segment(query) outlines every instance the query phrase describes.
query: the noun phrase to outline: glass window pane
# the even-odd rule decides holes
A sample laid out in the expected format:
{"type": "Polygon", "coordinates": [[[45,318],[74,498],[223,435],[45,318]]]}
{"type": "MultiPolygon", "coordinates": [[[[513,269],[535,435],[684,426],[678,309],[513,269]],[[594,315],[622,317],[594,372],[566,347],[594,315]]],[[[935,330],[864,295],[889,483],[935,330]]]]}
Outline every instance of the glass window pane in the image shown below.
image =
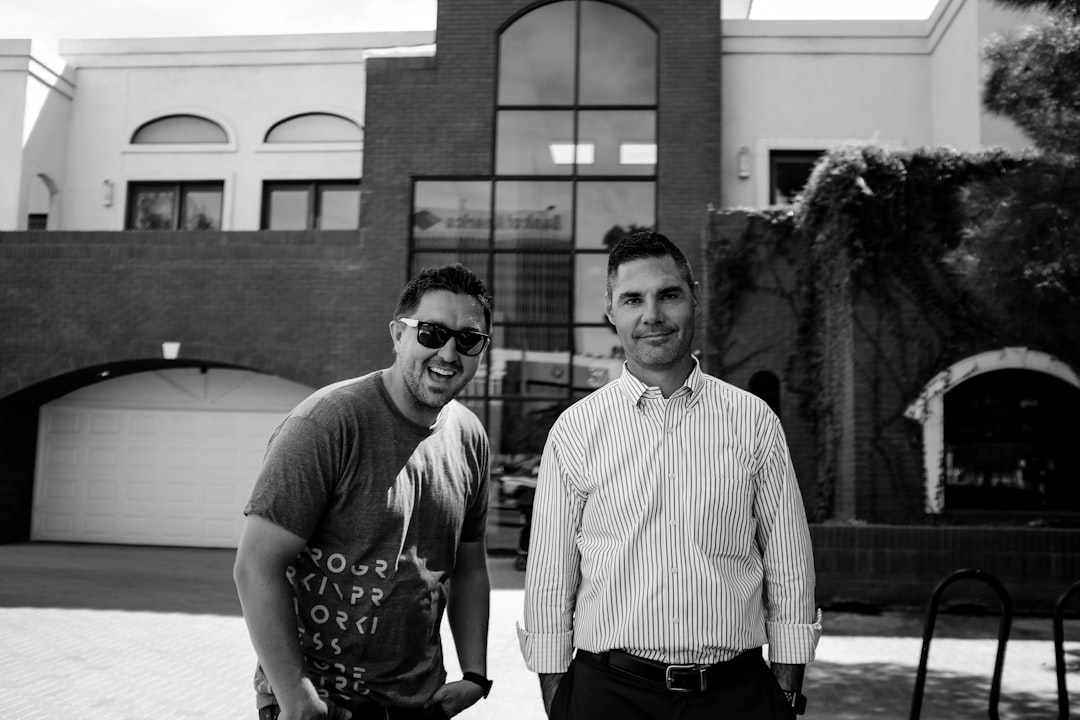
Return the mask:
{"type": "Polygon", "coordinates": [[[319,142],[361,142],[362,132],[359,126],[351,120],[337,115],[325,113],[310,113],[286,119],[273,126],[266,135],[265,142],[270,143],[319,142]]]}
{"type": "Polygon", "coordinates": [[[487,181],[419,181],[415,184],[412,233],[415,247],[419,249],[444,247],[453,248],[485,248],[489,245],[491,225],[491,183],[487,181]]]}
{"type": "MultiPolygon", "coordinates": [[[[490,257],[487,253],[451,250],[435,251],[417,252],[412,255],[409,277],[412,277],[425,268],[460,262],[484,280],[490,294],[493,289],[489,277],[490,257]]],[[[495,312],[498,313],[500,298],[496,295],[494,299],[495,312]]],[[[493,321],[498,316],[493,314],[493,321]]]]}
{"type": "Polygon", "coordinates": [[[642,163],[641,153],[635,155],[633,164],[621,163],[623,147],[629,144],[655,146],[655,111],[595,111],[581,111],[579,118],[579,142],[596,144],[595,163],[578,165],[578,172],[584,174],[627,175],[651,175],[655,173],[655,164],[642,163]]]}
{"type": "Polygon", "coordinates": [[[182,229],[187,230],[220,230],[222,213],[222,191],[218,189],[185,190],[183,206],[184,215],[182,229]]]}
{"type": "Polygon", "coordinates": [[[593,390],[608,381],[616,378],[621,374],[625,355],[613,326],[609,325],[605,327],[580,327],[575,329],[574,336],[577,353],[575,362],[588,370],[588,376],[592,379],[576,385],[587,387],[594,384],[593,390]]]}
{"type": "Polygon", "coordinates": [[[562,147],[573,146],[573,113],[569,111],[500,111],[497,118],[496,173],[501,174],[542,175],[569,174],[573,166],[564,162],[557,162],[557,156],[561,157],[562,147]]]}
{"type": "Polygon", "coordinates": [[[628,233],[651,229],[655,226],[655,184],[651,181],[608,181],[580,182],[577,186],[576,247],[592,249],[610,248],[628,233]]]}
{"type": "Polygon", "coordinates": [[[496,203],[495,244],[499,249],[550,249],[570,246],[572,226],[572,186],[570,182],[552,181],[500,181],[496,187],[496,203]]]}
{"type": "Polygon", "coordinates": [[[542,6],[524,15],[502,33],[500,42],[498,102],[503,105],[568,105],[573,103],[574,79],[575,2],[565,1],[542,6]]]}
{"type": "MultiPolygon", "coordinates": [[[[495,299],[496,316],[501,322],[532,324],[568,324],[571,317],[571,256],[567,253],[499,253],[494,256],[495,277],[493,291],[495,299]]],[[[541,350],[564,349],[568,347],[565,328],[559,328],[554,333],[548,328],[530,328],[528,338],[536,339],[528,347],[541,350]]]]}
{"type": "Polygon", "coordinates": [[[360,196],[359,187],[337,187],[332,186],[320,188],[319,213],[316,224],[317,229],[332,230],[350,230],[359,228],[360,196]]]}
{"type": "Polygon", "coordinates": [[[140,230],[174,230],[174,211],[176,200],[176,193],[174,188],[167,189],[137,189],[132,194],[132,201],[133,207],[130,228],[140,230]]]}
{"type": "Polygon", "coordinates": [[[274,188],[267,193],[267,200],[269,204],[268,219],[268,229],[277,230],[308,230],[309,202],[310,190],[306,188],[300,189],[274,188]]]}
{"type": "Polygon", "coordinates": [[[635,104],[656,105],[657,38],[655,31],[634,14],[611,4],[587,0],[581,3],[581,41],[579,105],[635,104]]]}
{"type": "Polygon", "coordinates": [[[569,399],[562,397],[538,397],[525,400],[508,399],[492,402],[491,419],[488,425],[492,458],[492,467],[500,470],[491,481],[502,486],[498,490],[505,494],[513,492],[519,484],[535,479],[534,473],[550,430],[556,419],[570,404],[569,399]]]}
{"type": "Polygon", "coordinates": [[[585,253],[576,255],[575,264],[575,304],[574,321],[584,323],[606,323],[605,304],[607,261],[607,253],[585,253]]]}
{"type": "Polygon", "coordinates": [[[175,115],[158,119],[145,124],[136,131],[131,142],[135,144],[175,144],[198,143],[227,143],[228,139],[225,130],[215,122],[202,117],[191,115],[175,115]]]}

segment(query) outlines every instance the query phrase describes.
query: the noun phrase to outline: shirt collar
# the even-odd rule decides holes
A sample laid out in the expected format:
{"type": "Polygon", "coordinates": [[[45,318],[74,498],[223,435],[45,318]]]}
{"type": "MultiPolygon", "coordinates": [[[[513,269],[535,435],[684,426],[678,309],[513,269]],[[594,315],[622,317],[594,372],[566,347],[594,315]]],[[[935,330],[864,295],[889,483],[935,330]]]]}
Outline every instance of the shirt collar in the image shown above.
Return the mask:
{"type": "MultiPolygon", "coordinates": [[[[632,374],[624,361],[623,371],[618,381],[620,391],[639,409],[643,401],[662,397],[658,386],[648,386],[632,374]]],[[[698,359],[692,356],[693,362],[692,369],[681,387],[674,392],[671,397],[687,396],[687,407],[693,407],[699,399],[704,385],[704,380],[698,359]]]]}

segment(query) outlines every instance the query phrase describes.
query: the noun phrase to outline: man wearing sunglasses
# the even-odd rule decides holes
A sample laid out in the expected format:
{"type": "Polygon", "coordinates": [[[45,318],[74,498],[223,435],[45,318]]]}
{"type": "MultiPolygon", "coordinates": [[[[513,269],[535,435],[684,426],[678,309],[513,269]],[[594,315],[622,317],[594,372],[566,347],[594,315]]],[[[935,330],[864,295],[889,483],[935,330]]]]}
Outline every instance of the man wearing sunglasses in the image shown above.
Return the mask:
{"type": "Polygon", "coordinates": [[[461,264],[424,269],[404,288],[389,327],[396,357],[391,367],[320,389],[296,407],[274,432],[248,505],[234,572],[244,616],[259,662],[254,681],[260,720],[354,719],[435,720],[451,717],[487,695],[486,663],[489,595],[485,539],[489,465],[488,437],[477,417],[454,399],[473,378],[489,339],[491,300],[483,282],[461,264]],[[446,609],[463,678],[446,678],[439,628],[446,609]]]}

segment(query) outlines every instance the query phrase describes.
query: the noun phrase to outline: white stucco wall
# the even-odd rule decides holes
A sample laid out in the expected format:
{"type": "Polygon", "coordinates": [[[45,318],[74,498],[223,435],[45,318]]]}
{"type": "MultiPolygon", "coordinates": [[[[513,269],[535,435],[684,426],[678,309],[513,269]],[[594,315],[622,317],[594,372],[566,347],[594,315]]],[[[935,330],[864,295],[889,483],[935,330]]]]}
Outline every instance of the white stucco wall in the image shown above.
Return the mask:
{"type": "Polygon", "coordinates": [[[17,229],[19,200],[21,189],[22,157],[22,140],[30,48],[30,41],[0,40],[0,231],[17,229]]]}
{"type": "Polygon", "coordinates": [[[1031,145],[1010,121],[984,113],[981,102],[981,43],[988,34],[1021,25],[1027,16],[997,7],[991,0],[941,0],[929,18],[919,21],[765,21],[728,19],[723,22],[721,207],[765,207],[769,196],[768,154],[773,149],[820,150],[843,144],[872,142],[888,147],[950,146],[965,151],[996,144],[1015,149],[1031,145]],[[738,178],[738,152],[743,146],[751,152],[751,177],[738,178]]]}
{"type": "Polygon", "coordinates": [[[424,44],[432,39],[432,33],[364,33],[347,35],[90,41],[62,41],[60,55],[77,67],[78,91],[72,113],[67,170],[63,185],[63,210],[66,228],[88,230],[123,228],[127,182],[145,180],[225,180],[223,230],[257,230],[263,180],[359,178],[363,143],[328,143],[285,148],[262,145],[264,134],[277,121],[306,112],[334,112],[362,125],[364,114],[364,59],[367,48],[424,44]],[[199,114],[222,125],[230,138],[226,145],[131,146],[128,141],[139,126],[158,117],[180,113],[199,114]],[[107,178],[116,187],[112,206],[103,206],[103,183],[107,178]]]}
{"type": "Polygon", "coordinates": [[[768,203],[768,154],[773,149],[819,150],[843,144],[877,142],[890,146],[908,146],[929,143],[931,136],[928,77],[924,23],[916,21],[893,22],[771,21],[738,20],[724,22],[722,137],[722,207],[761,207],[768,203]],[[737,178],[736,160],[740,147],[748,147],[752,156],[750,179],[737,178]]]}

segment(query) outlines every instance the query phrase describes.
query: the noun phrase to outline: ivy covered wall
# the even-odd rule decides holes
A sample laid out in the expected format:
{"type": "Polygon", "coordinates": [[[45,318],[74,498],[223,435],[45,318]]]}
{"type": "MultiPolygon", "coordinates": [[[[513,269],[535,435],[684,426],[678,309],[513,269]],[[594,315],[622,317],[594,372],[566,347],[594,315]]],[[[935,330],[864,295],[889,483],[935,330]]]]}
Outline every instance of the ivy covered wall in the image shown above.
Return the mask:
{"type": "Polygon", "coordinates": [[[962,359],[993,350],[1021,345],[1055,357],[1075,369],[1080,367],[1080,173],[1073,159],[992,151],[965,153],[942,149],[891,151],[869,146],[838,149],[823,157],[795,206],[761,211],[724,211],[709,215],[704,277],[707,308],[706,361],[709,371],[747,388],[756,372],[774,371],[782,383],[780,409],[810,517],[816,521],[863,521],[877,523],[1029,523],[1032,517],[926,514],[921,426],[904,414],[934,376],[962,359]]]}

